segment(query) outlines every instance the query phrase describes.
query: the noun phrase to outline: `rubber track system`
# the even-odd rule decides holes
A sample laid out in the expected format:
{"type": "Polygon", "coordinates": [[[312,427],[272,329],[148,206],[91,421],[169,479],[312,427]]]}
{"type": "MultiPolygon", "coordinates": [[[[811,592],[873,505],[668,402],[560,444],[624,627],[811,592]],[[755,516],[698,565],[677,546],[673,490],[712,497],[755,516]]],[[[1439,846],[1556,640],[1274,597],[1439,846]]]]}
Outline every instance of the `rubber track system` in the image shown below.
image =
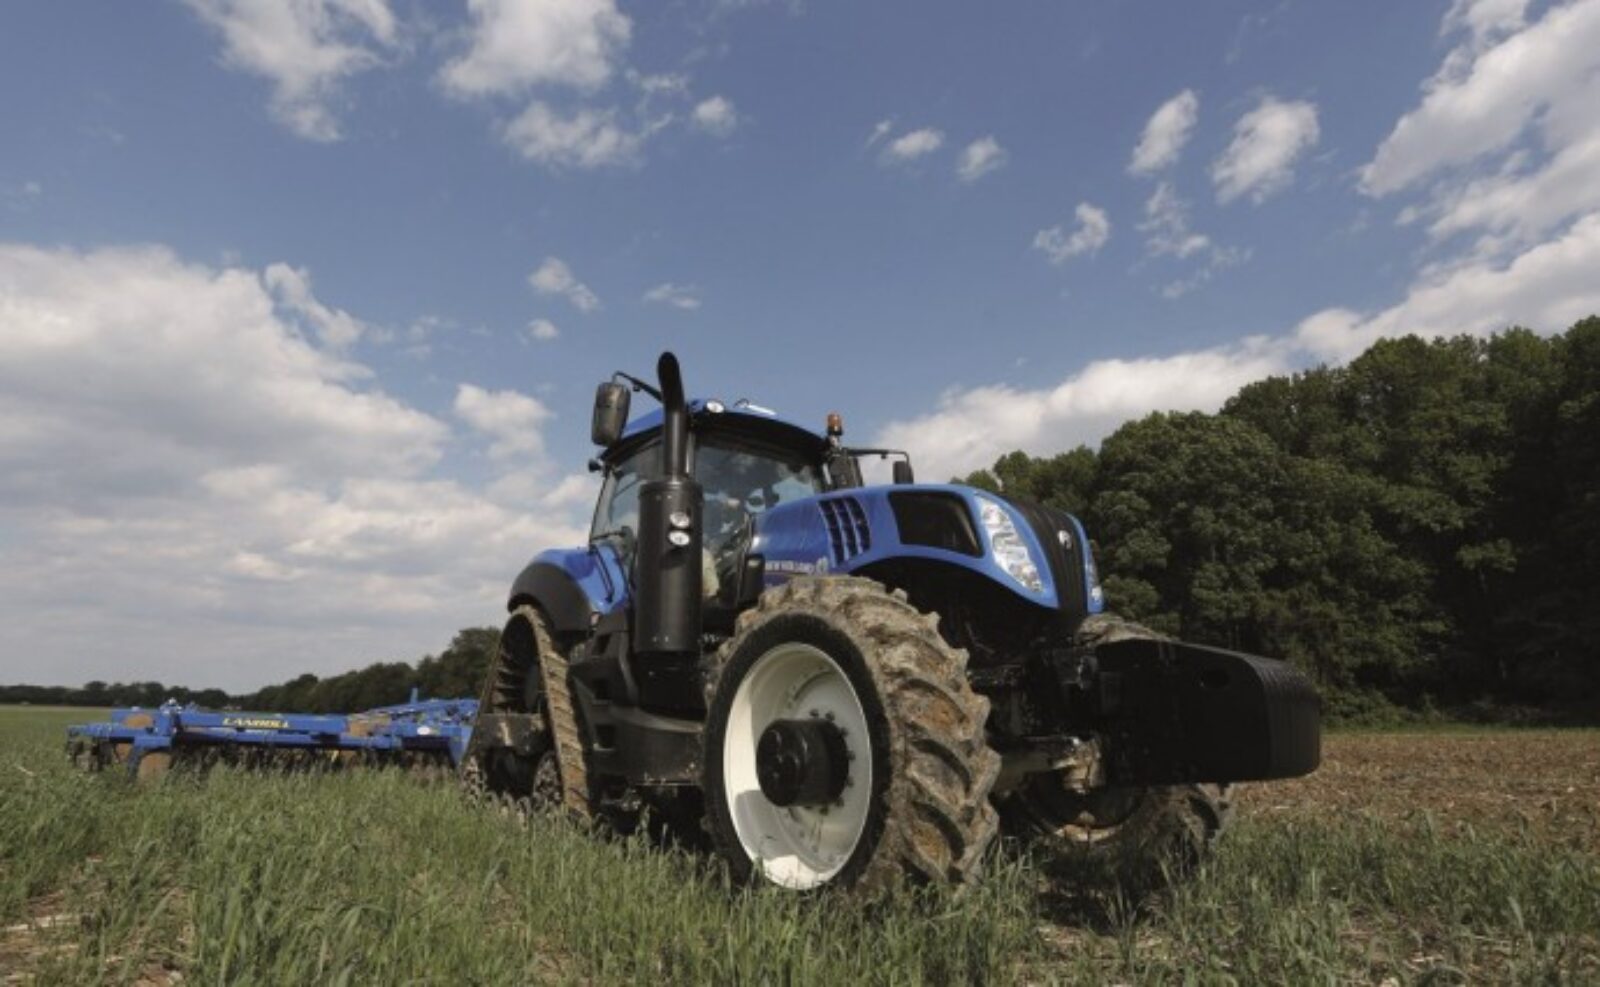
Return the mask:
{"type": "MultiPolygon", "coordinates": [[[[864,656],[889,725],[889,779],[881,808],[882,831],[863,866],[849,866],[834,882],[870,896],[905,881],[962,884],[976,877],[1000,823],[989,796],[1000,770],[1000,757],[986,744],[987,699],[971,690],[966,674],[967,652],[950,647],[938,632],[938,615],[921,612],[909,603],[904,592],[858,576],[798,577],[763,594],[757,606],[739,616],[734,636],[707,662],[707,706],[714,701],[723,673],[744,641],[775,619],[798,613],[821,619],[849,638],[864,656]]],[[[720,806],[713,806],[713,838],[740,875],[752,869],[720,806]]],[[[707,762],[721,755],[708,751],[707,762]]]]}
{"type": "Polygon", "coordinates": [[[540,637],[540,666],[543,679],[545,700],[561,784],[563,805],[571,813],[584,820],[592,819],[594,812],[587,776],[584,747],[568,682],[568,662],[554,649],[541,623],[537,626],[540,637]]]}
{"type": "MultiPolygon", "coordinates": [[[[560,681],[565,682],[565,663],[555,646],[543,614],[535,607],[525,604],[513,610],[502,632],[480,701],[479,714],[507,714],[538,720],[538,733],[547,736],[553,731],[536,704],[532,710],[528,708],[533,696],[528,678],[539,670],[541,686],[548,686],[542,671],[553,660],[561,661],[563,672],[560,681]],[[515,631],[519,621],[529,629],[526,637],[515,631]]],[[[460,770],[461,786],[472,801],[515,803],[517,795],[496,791],[484,758],[493,748],[514,745],[514,738],[508,731],[494,737],[480,725],[474,732],[460,770]]],[[[562,695],[570,711],[570,699],[563,687],[562,695]]],[[[531,799],[522,795],[522,800],[532,805],[531,799]]]]}

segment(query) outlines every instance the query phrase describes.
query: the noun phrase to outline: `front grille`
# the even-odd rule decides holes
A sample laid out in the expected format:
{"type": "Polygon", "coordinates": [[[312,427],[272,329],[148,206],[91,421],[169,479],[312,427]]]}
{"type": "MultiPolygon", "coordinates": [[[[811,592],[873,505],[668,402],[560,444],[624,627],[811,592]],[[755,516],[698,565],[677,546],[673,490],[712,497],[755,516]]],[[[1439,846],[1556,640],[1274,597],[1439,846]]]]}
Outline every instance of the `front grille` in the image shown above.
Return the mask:
{"type": "Polygon", "coordinates": [[[846,496],[819,500],[818,504],[829,536],[833,563],[840,564],[869,550],[871,546],[870,533],[864,511],[857,498],[846,496]]]}

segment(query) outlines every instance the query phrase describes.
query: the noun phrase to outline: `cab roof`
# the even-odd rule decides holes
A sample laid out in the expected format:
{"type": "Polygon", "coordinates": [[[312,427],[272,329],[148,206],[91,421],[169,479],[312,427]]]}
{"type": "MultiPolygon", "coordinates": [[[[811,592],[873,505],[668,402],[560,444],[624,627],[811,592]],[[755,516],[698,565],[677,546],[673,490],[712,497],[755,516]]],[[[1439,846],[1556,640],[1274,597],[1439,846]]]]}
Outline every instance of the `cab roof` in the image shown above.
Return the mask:
{"type": "MultiPolygon", "coordinates": [[[[760,442],[803,450],[810,454],[820,455],[826,443],[824,434],[783,418],[774,411],[743,400],[729,404],[713,398],[697,398],[686,403],[692,430],[699,432],[714,430],[748,437],[760,442]]],[[[601,458],[612,459],[615,454],[629,451],[662,427],[663,411],[659,406],[629,420],[618,441],[604,451],[601,458]]]]}

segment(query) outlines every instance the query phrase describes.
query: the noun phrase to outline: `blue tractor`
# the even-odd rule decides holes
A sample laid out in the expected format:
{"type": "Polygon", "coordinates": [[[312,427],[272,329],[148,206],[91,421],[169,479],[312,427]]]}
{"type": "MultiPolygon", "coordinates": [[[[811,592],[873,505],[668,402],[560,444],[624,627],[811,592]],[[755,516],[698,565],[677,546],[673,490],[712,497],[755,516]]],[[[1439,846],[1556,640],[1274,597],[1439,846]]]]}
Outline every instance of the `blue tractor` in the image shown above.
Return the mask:
{"type": "Polygon", "coordinates": [[[1076,518],[1052,508],[959,485],[916,483],[903,453],[846,447],[837,415],[820,434],[746,401],[686,400],[678,363],[670,353],[661,356],[655,385],[620,372],[598,387],[591,429],[603,482],[587,546],[541,553],[517,576],[508,597],[509,614],[462,768],[465,783],[495,797],[628,825],[642,815],[706,837],[737,876],[796,889],[878,889],[903,881],[961,882],[975,874],[999,829],[1119,856],[1202,850],[1226,823],[1230,783],[1305,775],[1320,761],[1319,699],[1303,677],[1282,662],[1169,640],[1107,614],[1087,534],[1076,518]],[[864,485],[863,456],[895,457],[892,485],[864,485]],[[661,406],[629,421],[630,394],[651,395],[661,406]]]}

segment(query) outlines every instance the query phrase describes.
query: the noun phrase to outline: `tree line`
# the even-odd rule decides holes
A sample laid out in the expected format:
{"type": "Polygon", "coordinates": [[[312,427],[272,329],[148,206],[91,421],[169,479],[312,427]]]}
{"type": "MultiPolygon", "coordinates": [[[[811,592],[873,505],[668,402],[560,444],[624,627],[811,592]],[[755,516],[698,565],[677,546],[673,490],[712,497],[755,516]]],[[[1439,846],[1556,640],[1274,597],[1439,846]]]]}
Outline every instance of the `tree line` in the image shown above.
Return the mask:
{"type": "MultiPolygon", "coordinates": [[[[1600,719],[1600,318],[1589,317],[1554,338],[1515,328],[1489,337],[1381,340],[1349,364],[1265,379],[1242,388],[1218,413],[1158,413],[1124,424],[1101,444],[1043,458],[1016,451],[958,481],[1055,506],[1083,518],[1093,538],[1109,606],[1119,613],[1188,640],[1288,659],[1315,677],[1335,718],[1373,717],[1402,706],[1495,714],[1521,705],[1600,719]]],[[[0,685],[0,702],[151,706],[169,697],[214,706],[318,712],[352,711],[404,701],[413,688],[433,697],[477,696],[498,631],[469,627],[438,656],[372,665],[328,678],[308,674],[240,696],[147,683],[90,683],[82,689],[0,685]]]]}
{"type": "Polygon", "coordinates": [[[1463,712],[1522,705],[1593,719],[1600,715],[1600,318],[1589,317],[1555,338],[1516,328],[1488,337],[1384,339],[1349,364],[1266,379],[1243,387],[1218,413],[1158,413],[1123,425],[1095,450],[1085,446],[1048,458],[1013,452],[961,482],[1049,503],[1082,517],[1096,543],[1107,598],[1113,610],[1185,639],[1288,659],[1315,675],[1335,716],[1362,717],[1391,707],[1448,706],[1463,712]]]}
{"type": "Polygon", "coordinates": [[[155,707],[169,699],[216,709],[228,708],[319,713],[346,713],[406,702],[414,688],[422,698],[477,698],[500,632],[491,626],[459,630],[444,652],[423,657],[414,664],[403,661],[374,663],[359,669],[324,678],[309,673],[252,692],[231,694],[218,689],[194,690],[155,682],[119,683],[90,682],[81,688],[19,685],[0,685],[0,703],[26,703],[36,705],[120,706],[155,707]]]}

